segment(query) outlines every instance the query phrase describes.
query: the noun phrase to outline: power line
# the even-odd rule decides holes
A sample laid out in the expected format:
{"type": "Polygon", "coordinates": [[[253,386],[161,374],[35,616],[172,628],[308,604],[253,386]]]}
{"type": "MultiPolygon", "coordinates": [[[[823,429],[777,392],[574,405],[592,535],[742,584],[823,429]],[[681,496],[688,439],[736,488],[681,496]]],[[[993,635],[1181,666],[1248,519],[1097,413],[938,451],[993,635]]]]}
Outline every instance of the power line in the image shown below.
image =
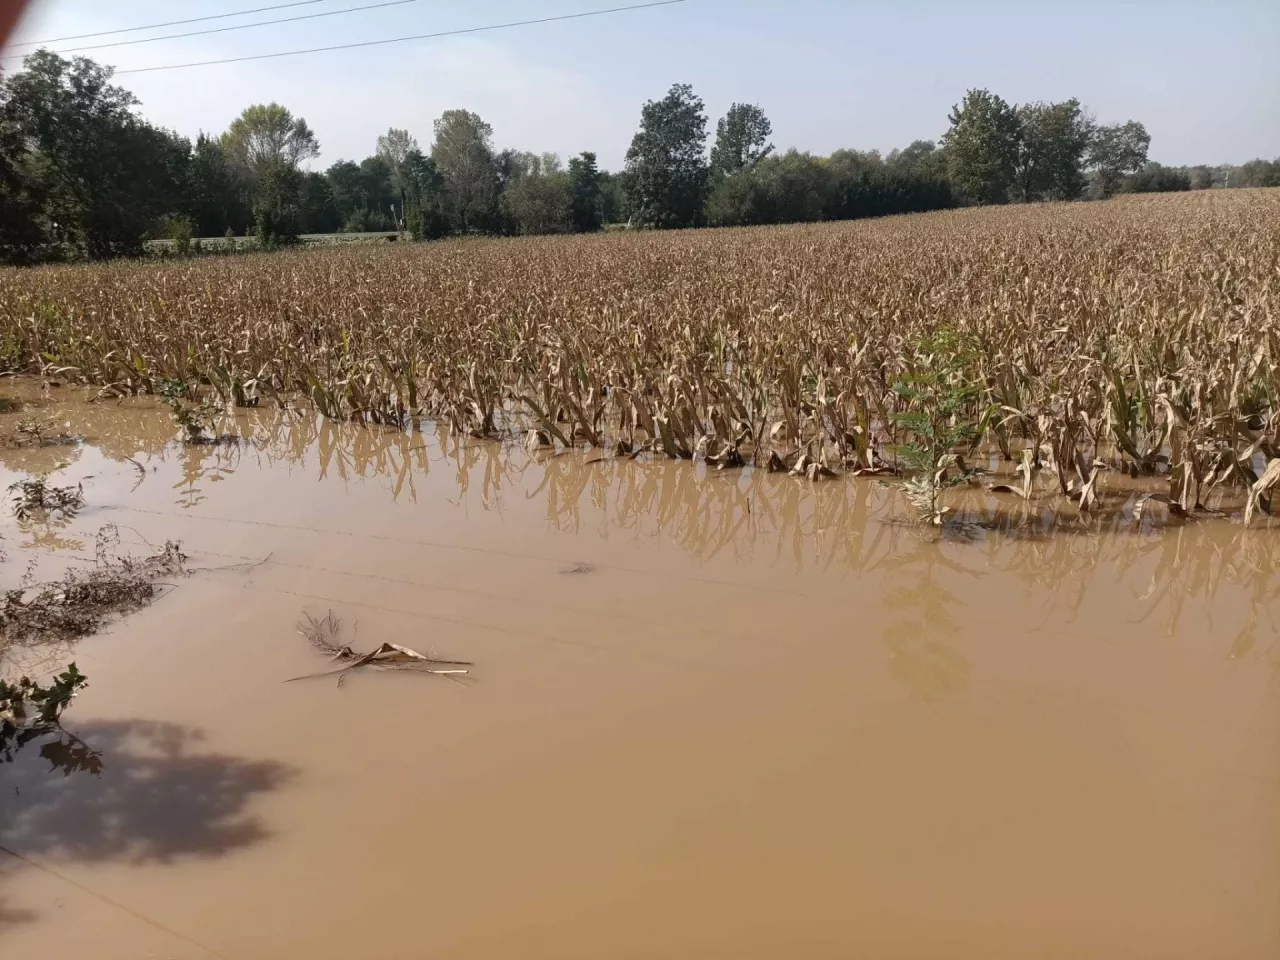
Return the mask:
{"type": "MultiPolygon", "coordinates": [[[[189,37],[243,30],[270,25],[281,24],[396,6],[419,2],[421,0],[385,0],[383,2],[317,13],[305,14],[265,21],[219,27],[201,30],[136,39],[119,41],[54,51],[59,54],[76,53],[189,37]]],[[[0,60],[20,59],[30,54],[18,54],[2,57],[0,60]]]]}
{"type": "Polygon", "coordinates": [[[114,71],[116,76],[242,62],[368,47],[413,41],[469,34],[592,17],[679,4],[688,0],[657,0],[650,2],[577,13],[423,34],[385,39],[264,54],[114,71]]]}
{"type": "Polygon", "coordinates": [[[208,21],[321,3],[328,0],[295,0],[295,2],[279,4],[233,12],[131,27],[35,41],[26,41],[8,45],[12,47],[34,46],[109,35],[141,31],[208,21]]]}

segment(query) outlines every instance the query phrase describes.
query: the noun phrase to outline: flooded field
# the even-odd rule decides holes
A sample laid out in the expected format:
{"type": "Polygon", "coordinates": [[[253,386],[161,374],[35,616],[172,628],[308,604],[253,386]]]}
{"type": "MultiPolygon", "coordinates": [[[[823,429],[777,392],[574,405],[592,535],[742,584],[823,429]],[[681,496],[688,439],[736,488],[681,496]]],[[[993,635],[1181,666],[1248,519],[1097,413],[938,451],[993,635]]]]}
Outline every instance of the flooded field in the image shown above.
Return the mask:
{"type": "Polygon", "coordinates": [[[75,516],[19,520],[4,509],[2,586],[94,562],[100,530],[114,524],[126,552],[180,539],[190,560],[149,607],[61,650],[8,649],[8,672],[74,660],[91,681],[63,722],[101,762],[95,774],[26,750],[0,769],[0,954],[108,958],[825,958],[1268,958],[1280,955],[1280,527],[1220,518],[1178,521],[1161,508],[1134,520],[1136,481],[1107,474],[1095,517],[1045,497],[1028,502],[975,490],[949,493],[953,521],[940,531],[917,527],[900,488],[866,477],[825,480],[581,451],[554,455],[431,429],[370,428],[262,407],[240,412],[228,429],[240,442],[183,446],[168,410],[152,398],[86,403],[92,392],[4,381],[0,394],[23,402],[0,416],[3,431],[28,416],[84,441],[0,448],[0,486],[40,473],[84,491],[75,516]],[[285,682],[333,668],[296,625],[332,613],[355,652],[389,642],[472,667],[463,676],[380,670],[285,682]]]}

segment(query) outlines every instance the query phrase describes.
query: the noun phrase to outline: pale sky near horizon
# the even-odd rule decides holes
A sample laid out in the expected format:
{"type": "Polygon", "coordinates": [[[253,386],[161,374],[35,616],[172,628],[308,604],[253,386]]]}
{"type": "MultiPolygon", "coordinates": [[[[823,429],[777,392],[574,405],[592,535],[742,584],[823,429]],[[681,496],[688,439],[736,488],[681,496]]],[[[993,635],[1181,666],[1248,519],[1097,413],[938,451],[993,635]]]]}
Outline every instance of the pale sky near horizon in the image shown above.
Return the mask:
{"type": "MultiPolygon", "coordinates": [[[[759,102],[773,123],[775,144],[825,154],[842,147],[887,150],[944,133],[949,109],[971,87],[986,87],[1013,102],[1079,98],[1101,123],[1140,119],[1152,135],[1151,158],[1169,164],[1218,163],[1280,157],[1280,3],[1275,0],[1127,0],[1038,3],[1006,0],[865,2],[858,0],[688,0],[680,4],[587,19],[330,53],[122,76],[116,81],[139,96],[145,117],[187,135],[221,132],[246,105],[277,100],[308,120],[321,144],[320,169],[339,159],[363,159],[389,126],[406,127],[428,148],[433,119],[447,108],[470,108],[493,125],[495,145],[565,155],[593,149],[606,169],[619,169],[645,100],[661,97],[672,82],[689,82],[706,103],[711,129],[732,101],[759,102]]],[[[419,0],[388,8],[258,28],[91,51],[84,54],[122,70],[458,29],[625,5],[635,0],[419,0]]],[[[283,0],[34,0],[13,43],[275,5],[283,0]]],[[[378,0],[325,0],[289,9],[154,31],[51,44],[55,50],[362,6],[378,0]]],[[[6,56],[35,48],[10,46],[6,56]]]]}

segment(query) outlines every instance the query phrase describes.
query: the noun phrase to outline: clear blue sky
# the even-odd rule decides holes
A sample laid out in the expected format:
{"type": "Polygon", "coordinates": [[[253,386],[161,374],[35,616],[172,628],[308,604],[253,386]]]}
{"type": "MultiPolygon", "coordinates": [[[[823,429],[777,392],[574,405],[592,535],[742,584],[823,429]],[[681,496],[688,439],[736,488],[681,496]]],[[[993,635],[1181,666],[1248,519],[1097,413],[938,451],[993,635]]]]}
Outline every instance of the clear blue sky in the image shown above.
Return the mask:
{"type": "MultiPolygon", "coordinates": [[[[691,0],[679,5],[584,20],[335,53],[120,77],[142,100],[145,116],[185,134],[222,131],[246,104],[275,100],[308,119],[322,145],[321,167],[342,158],[360,159],[373,151],[376,136],[390,126],[407,127],[427,147],[433,118],[454,106],[474,110],[494,126],[496,146],[568,154],[594,149],[606,168],[619,168],[645,99],[660,97],[672,82],[690,82],[706,102],[712,125],[733,100],[760,103],[773,122],[776,145],[824,153],[843,147],[887,149],[943,134],[949,109],[969,87],[986,87],[1015,102],[1078,97],[1102,123],[1141,119],[1153,137],[1151,157],[1172,164],[1236,162],[1280,155],[1280,0],[1055,2],[903,0],[691,0]]],[[[404,6],[249,30],[86,53],[123,69],[392,37],[603,8],[630,0],[419,0],[404,6]]],[[[32,40],[269,5],[280,0],[35,0],[15,40],[32,40]]],[[[307,7],[161,31],[167,33],[362,5],[376,0],[326,0],[307,7]]],[[[149,36],[140,33],[76,42],[86,44],[149,36]]]]}

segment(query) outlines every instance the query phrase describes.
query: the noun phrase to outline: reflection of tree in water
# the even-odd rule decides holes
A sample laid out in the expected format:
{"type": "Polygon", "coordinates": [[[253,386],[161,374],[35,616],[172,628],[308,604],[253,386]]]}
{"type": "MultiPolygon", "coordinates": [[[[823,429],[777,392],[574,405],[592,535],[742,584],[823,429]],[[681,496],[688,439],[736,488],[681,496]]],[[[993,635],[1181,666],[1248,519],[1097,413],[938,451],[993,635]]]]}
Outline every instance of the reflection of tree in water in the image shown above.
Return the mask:
{"type": "Polygon", "coordinates": [[[19,924],[32,922],[38,917],[35,913],[29,910],[6,907],[4,900],[0,898],[0,931],[6,927],[19,924]]]}
{"type": "Polygon", "coordinates": [[[183,444],[180,448],[182,479],[173,486],[179,493],[177,504],[184,508],[191,509],[207,498],[201,484],[219,482],[235,472],[241,462],[242,448],[239,443],[219,443],[215,444],[183,444]]]}
{"type": "Polygon", "coordinates": [[[18,522],[18,529],[31,538],[22,546],[42,550],[79,552],[85,549],[85,541],[74,537],[63,537],[62,532],[74,519],[60,516],[51,517],[47,516],[39,519],[34,518],[18,522]]]}
{"type": "Polygon", "coordinates": [[[910,550],[895,550],[879,562],[879,566],[893,582],[883,601],[886,608],[901,616],[885,629],[883,639],[891,655],[890,667],[893,675],[924,700],[933,701],[967,686],[971,668],[969,659],[948,642],[959,633],[954,611],[965,606],[960,599],[942,585],[940,571],[974,578],[977,573],[947,558],[932,531],[899,530],[914,542],[910,550]]]}
{"type": "Polygon", "coordinates": [[[72,659],[73,642],[56,640],[35,643],[15,642],[7,638],[0,637],[0,677],[10,680],[23,676],[39,677],[72,659]]]}

